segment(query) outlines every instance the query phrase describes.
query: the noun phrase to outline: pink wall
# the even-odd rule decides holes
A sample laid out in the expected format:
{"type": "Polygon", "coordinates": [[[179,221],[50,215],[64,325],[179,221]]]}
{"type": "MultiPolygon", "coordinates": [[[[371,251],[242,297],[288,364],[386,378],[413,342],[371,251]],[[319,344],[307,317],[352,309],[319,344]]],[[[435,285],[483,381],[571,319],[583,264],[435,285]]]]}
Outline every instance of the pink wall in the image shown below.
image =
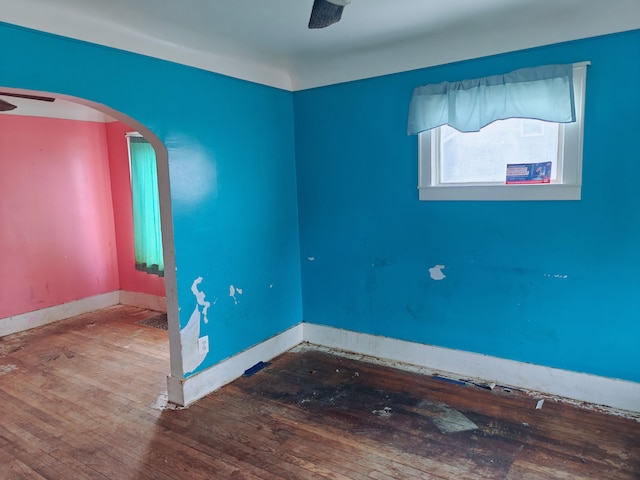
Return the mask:
{"type": "Polygon", "coordinates": [[[119,122],[109,124],[13,115],[0,115],[0,319],[117,290],[123,290],[165,296],[164,279],[134,269],[131,199],[127,146],[124,134],[131,129],[119,122]]]}
{"type": "Polygon", "coordinates": [[[36,310],[119,289],[116,243],[105,126],[99,123],[0,114],[0,318],[36,310]]]}
{"type": "Polygon", "coordinates": [[[128,150],[125,134],[133,130],[121,122],[106,123],[106,131],[111,177],[112,194],[118,258],[119,281],[121,290],[144,293],[160,296],[165,296],[165,286],[164,279],[135,269],[133,238],[133,225],[128,150]]]}

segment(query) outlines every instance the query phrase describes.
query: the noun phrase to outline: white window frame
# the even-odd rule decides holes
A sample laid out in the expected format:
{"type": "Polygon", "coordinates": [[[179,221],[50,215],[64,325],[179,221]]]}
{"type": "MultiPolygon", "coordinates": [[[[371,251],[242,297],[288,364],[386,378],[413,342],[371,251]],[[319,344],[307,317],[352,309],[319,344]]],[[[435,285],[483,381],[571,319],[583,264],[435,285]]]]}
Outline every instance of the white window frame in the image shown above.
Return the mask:
{"type": "Polygon", "coordinates": [[[560,147],[562,151],[561,160],[558,164],[558,179],[555,183],[541,184],[474,183],[444,184],[439,183],[439,149],[440,127],[419,134],[419,200],[484,200],[488,201],[539,200],[581,200],[585,89],[586,83],[586,71],[591,62],[581,62],[574,64],[573,74],[576,122],[560,125],[560,147]]]}

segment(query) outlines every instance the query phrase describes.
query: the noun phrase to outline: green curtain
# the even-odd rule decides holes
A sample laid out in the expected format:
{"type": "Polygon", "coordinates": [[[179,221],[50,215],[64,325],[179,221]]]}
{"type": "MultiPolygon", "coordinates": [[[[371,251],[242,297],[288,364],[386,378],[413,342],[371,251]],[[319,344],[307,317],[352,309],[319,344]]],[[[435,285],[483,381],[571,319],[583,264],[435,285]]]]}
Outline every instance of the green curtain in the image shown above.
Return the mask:
{"type": "Polygon", "coordinates": [[[157,174],[155,151],[151,145],[143,138],[130,136],[129,141],[130,156],[133,212],[135,268],[153,274],[164,276],[164,267],[157,174]]]}

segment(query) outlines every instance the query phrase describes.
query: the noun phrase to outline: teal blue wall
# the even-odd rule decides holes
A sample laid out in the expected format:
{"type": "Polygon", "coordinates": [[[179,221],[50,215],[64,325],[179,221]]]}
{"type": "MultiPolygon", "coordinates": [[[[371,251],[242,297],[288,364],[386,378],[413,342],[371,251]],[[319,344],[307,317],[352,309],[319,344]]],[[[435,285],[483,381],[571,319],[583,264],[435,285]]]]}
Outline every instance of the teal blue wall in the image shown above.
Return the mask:
{"type": "Polygon", "coordinates": [[[304,321],[604,376],[640,381],[640,112],[640,30],[299,92],[294,94],[304,312],[304,321]],[[417,189],[417,138],[405,135],[408,107],[413,88],[422,84],[473,78],[542,64],[575,62],[591,60],[587,80],[582,201],[572,202],[419,202],[417,189]],[[427,268],[443,263],[445,280],[431,281],[427,268]]]}
{"type": "Polygon", "coordinates": [[[168,148],[177,270],[177,279],[181,326],[186,325],[197,303],[190,286],[197,277],[204,277],[200,288],[212,304],[203,333],[209,335],[211,352],[197,370],[203,369],[302,321],[292,93],[160,60],[32,31],[0,23],[0,85],[76,96],[109,106],[146,125],[163,141],[168,148]],[[241,288],[243,293],[237,296],[238,304],[229,296],[229,285],[241,288]]]}
{"type": "Polygon", "coordinates": [[[640,93],[635,79],[640,78],[640,31],[592,39],[299,92],[294,94],[151,58],[0,24],[0,85],[72,95],[107,105],[146,125],[166,144],[169,154],[180,320],[184,327],[197,303],[190,289],[195,278],[203,276],[201,288],[213,304],[204,332],[210,337],[212,351],[198,371],[300,322],[304,321],[639,382],[640,295],[640,198],[637,180],[640,163],[638,144],[640,93]],[[413,88],[421,84],[483,76],[541,64],[592,60],[587,79],[583,200],[576,202],[423,202],[417,200],[417,138],[405,136],[408,105],[413,88]],[[438,283],[429,278],[428,267],[443,263],[446,278],[438,283]],[[231,284],[244,290],[237,305],[228,295],[231,284]]]}

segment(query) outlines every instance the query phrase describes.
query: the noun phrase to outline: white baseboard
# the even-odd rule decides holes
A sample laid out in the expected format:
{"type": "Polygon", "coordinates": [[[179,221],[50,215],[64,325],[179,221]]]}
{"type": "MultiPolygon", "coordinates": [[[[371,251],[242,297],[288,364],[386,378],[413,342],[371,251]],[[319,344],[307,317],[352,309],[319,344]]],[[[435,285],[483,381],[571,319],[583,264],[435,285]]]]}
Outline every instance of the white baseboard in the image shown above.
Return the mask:
{"type": "Polygon", "coordinates": [[[50,307],[5,318],[0,320],[0,337],[37,327],[82,314],[119,304],[119,293],[114,291],[50,307]]]}
{"type": "Polygon", "coordinates": [[[166,298],[159,296],[143,293],[120,290],[119,293],[119,303],[125,305],[133,306],[161,312],[166,312],[166,298]]]}
{"type": "Polygon", "coordinates": [[[168,393],[168,401],[185,407],[199,399],[240,377],[245,371],[261,361],[268,361],[303,342],[303,325],[299,324],[261,343],[186,379],[182,379],[171,376],[167,377],[168,393]]]}
{"type": "Polygon", "coordinates": [[[529,391],[629,412],[640,413],[640,383],[603,377],[526,363],[485,355],[433,346],[307,323],[303,323],[292,328],[187,379],[168,376],[168,394],[170,403],[186,406],[240,377],[246,370],[260,361],[268,361],[304,342],[337,351],[370,357],[383,364],[405,369],[422,371],[426,373],[438,372],[447,377],[470,379],[512,387],[529,391]]]}
{"type": "Polygon", "coordinates": [[[397,367],[412,365],[454,376],[458,378],[472,378],[564,398],[636,413],[640,413],[640,383],[597,376],[515,361],[479,354],[416,343],[313,324],[304,323],[304,340],[309,343],[332,349],[383,359],[397,367]]]}

